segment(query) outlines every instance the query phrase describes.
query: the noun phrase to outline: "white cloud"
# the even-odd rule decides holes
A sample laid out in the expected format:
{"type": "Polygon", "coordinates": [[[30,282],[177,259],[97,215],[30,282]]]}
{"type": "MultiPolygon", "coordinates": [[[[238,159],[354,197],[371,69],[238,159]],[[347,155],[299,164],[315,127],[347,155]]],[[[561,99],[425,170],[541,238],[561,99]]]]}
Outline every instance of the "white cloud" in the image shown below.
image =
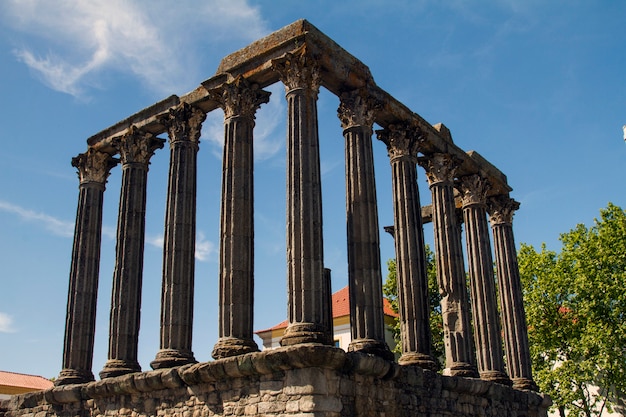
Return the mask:
{"type": "Polygon", "coordinates": [[[163,0],[96,0],[92,1],[68,0],[51,2],[47,0],[7,0],[0,8],[8,23],[21,32],[42,41],[47,53],[34,52],[32,46],[17,48],[15,55],[37,74],[50,88],[82,98],[88,87],[99,84],[98,77],[103,70],[114,70],[123,73],[129,73],[160,94],[184,93],[180,89],[196,85],[200,70],[205,71],[194,56],[209,53],[210,46],[225,39],[251,41],[267,32],[257,9],[248,5],[246,0],[217,0],[205,1],[200,4],[193,2],[173,3],[163,0]]]}
{"type": "MultiPolygon", "coordinates": [[[[276,83],[266,88],[271,94],[269,102],[261,105],[256,114],[253,143],[254,149],[254,157],[255,161],[262,161],[270,159],[284,149],[285,141],[285,131],[277,131],[278,126],[284,125],[287,116],[286,112],[284,94],[284,86],[280,83],[276,83]]],[[[211,152],[221,161],[224,143],[224,125],[223,112],[219,111],[215,111],[208,114],[206,121],[203,123],[202,136],[202,140],[208,142],[211,146],[211,152]]]]}
{"type": "Polygon", "coordinates": [[[11,333],[15,332],[14,328],[13,327],[13,318],[9,315],[5,313],[0,312],[0,333],[11,333]]]}
{"type": "Polygon", "coordinates": [[[208,261],[211,256],[215,253],[215,244],[212,242],[206,239],[205,235],[201,232],[198,232],[196,239],[195,252],[195,258],[199,261],[208,261]]]}
{"type": "Polygon", "coordinates": [[[74,233],[74,223],[72,222],[61,220],[43,213],[37,212],[0,200],[0,211],[3,211],[14,214],[26,221],[42,224],[46,229],[56,235],[64,237],[72,237],[74,233]]]}
{"type": "MultiPolygon", "coordinates": [[[[196,236],[195,251],[195,259],[199,261],[208,261],[209,259],[216,251],[214,243],[206,239],[206,238],[203,232],[198,232],[196,236]]],[[[164,244],[164,238],[163,234],[158,236],[146,237],[146,243],[157,248],[162,249],[164,244]]]]}

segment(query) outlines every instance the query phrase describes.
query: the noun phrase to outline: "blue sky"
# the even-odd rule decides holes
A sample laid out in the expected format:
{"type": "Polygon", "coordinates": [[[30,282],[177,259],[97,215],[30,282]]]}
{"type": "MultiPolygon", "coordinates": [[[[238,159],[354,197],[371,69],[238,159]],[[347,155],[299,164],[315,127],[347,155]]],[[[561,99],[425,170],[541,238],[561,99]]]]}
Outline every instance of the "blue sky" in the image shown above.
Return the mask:
{"type": "MultiPolygon", "coordinates": [[[[0,110],[2,115],[0,181],[0,369],[55,377],[60,372],[68,279],[79,182],[70,158],[86,150],[86,138],[166,96],[186,93],[214,74],[222,57],[298,19],[305,18],[370,67],[376,83],[433,124],[443,122],[451,130],[455,143],[465,150],[476,150],[506,174],[521,207],[514,219],[516,241],[559,250],[558,236],[581,222],[590,225],[609,201],[626,208],[624,189],[626,149],[621,130],[626,121],[626,32],[624,26],[626,3],[617,1],[543,1],[539,0],[465,1],[271,1],[219,0],[171,2],[132,0],[5,0],[0,6],[0,110]]],[[[286,317],[285,260],[285,108],[282,85],[273,85],[271,101],[258,111],[255,137],[256,329],[268,328],[286,317]]],[[[199,157],[194,353],[199,361],[207,361],[217,337],[217,289],[222,113],[216,110],[204,122],[199,157]]],[[[322,154],[325,264],[333,270],[333,290],[346,286],[344,149],[337,113],[338,100],[323,89],[319,96],[320,136],[322,154]]],[[[157,351],[163,229],[168,153],[160,150],[152,159],[149,176],[144,281],[139,359],[145,370],[157,351]]],[[[115,252],[115,231],[119,197],[120,169],[113,170],[106,192],[94,370],[96,376],[106,360],[111,282],[115,252]]],[[[392,224],[389,165],[384,146],[376,139],[374,146],[381,227],[392,224]]],[[[394,255],[392,238],[381,231],[381,255],[383,263],[394,255]]],[[[422,168],[418,170],[423,205],[431,202],[422,168]]],[[[426,225],[426,240],[432,240],[432,229],[426,225]]]]}

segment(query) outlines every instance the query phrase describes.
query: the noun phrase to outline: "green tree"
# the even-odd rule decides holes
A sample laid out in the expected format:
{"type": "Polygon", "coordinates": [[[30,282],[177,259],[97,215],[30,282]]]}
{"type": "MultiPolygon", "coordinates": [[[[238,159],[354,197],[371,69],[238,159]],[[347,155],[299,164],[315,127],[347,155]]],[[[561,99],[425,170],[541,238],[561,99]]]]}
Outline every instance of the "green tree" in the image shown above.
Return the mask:
{"type": "Polygon", "coordinates": [[[560,237],[562,248],[560,253],[547,250],[544,243],[539,252],[529,245],[521,244],[518,258],[524,294],[534,377],[542,392],[549,394],[562,416],[596,416],[605,409],[622,408],[626,386],[626,212],[619,207],[609,203],[608,207],[600,211],[600,219],[595,219],[593,228],[580,224],[560,237]]]}
{"type": "MultiPolygon", "coordinates": [[[[432,338],[431,353],[440,363],[444,363],[443,324],[440,303],[441,297],[439,293],[436,275],[436,266],[434,260],[434,254],[426,244],[426,254],[428,285],[428,292],[430,311],[430,326],[432,338]]],[[[383,286],[383,295],[389,300],[391,307],[397,314],[398,310],[397,291],[396,264],[395,259],[389,259],[387,263],[388,272],[387,278],[383,286]]],[[[400,325],[398,320],[396,320],[393,328],[396,345],[393,352],[400,353],[400,325]]]]}

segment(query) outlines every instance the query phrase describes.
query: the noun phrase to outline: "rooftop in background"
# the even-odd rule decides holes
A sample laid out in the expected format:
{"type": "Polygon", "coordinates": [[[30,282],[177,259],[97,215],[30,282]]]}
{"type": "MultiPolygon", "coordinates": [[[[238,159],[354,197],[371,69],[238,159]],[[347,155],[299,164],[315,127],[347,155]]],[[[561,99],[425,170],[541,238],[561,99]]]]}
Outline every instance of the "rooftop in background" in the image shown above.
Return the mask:
{"type": "MultiPolygon", "coordinates": [[[[347,286],[332,294],[332,315],[334,320],[340,317],[349,316],[350,312],[349,297],[349,287],[347,286]]],[[[389,302],[386,298],[383,298],[383,312],[385,316],[394,317],[398,317],[397,313],[393,311],[389,302]]],[[[288,320],[285,320],[272,327],[267,329],[257,331],[254,333],[259,334],[275,330],[287,328],[288,320]]]]}
{"type": "Polygon", "coordinates": [[[5,395],[12,395],[47,389],[53,387],[53,382],[45,378],[40,376],[17,373],[4,371],[0,371],[0,396],[5,395]]]}

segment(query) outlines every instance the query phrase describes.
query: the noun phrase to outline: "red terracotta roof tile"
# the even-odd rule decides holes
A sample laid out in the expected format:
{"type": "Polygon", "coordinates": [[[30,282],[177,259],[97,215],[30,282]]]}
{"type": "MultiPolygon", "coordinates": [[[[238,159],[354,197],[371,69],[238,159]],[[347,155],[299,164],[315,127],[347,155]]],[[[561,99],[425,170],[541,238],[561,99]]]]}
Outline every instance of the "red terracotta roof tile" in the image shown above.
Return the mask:
{"type": "MultiPolygon", "coordinates": [[[[345,316],[349,316],[350,312],[349,297],[349,287],[347,286],[332,294],[332,308],[333,318],[336,318],[345,316]]],[[[383,314],[393,317],[398,317],[398,314],[393,311],[389,302],[386,298],[383,298],[383,314]]],[[[282,329],[288,327],[288,320],[284,320],[274,326],[264,330],[258,331],[254,333],[262,333],[274,330],[282,329]]]]}
{"type": "Polygon", "coordinates": [[[4,371],[0,371],[0,385],[7,386],[26,388],[41,389],[41,390],[53,387],[53,382],[47,379],[40,376],[30,375],[11,372],[4,371]]]}

